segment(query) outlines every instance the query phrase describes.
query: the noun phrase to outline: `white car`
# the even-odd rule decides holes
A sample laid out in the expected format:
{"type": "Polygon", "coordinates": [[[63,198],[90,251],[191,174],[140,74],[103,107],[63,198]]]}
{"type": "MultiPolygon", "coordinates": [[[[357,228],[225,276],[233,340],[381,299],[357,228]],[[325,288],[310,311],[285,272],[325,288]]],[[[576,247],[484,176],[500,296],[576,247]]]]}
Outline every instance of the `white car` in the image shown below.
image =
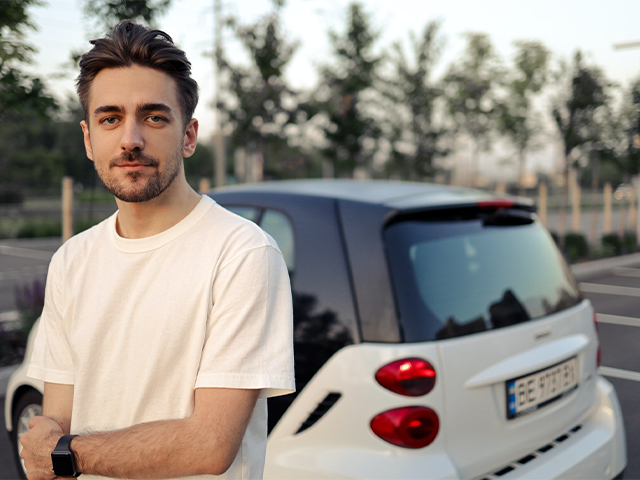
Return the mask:
{"type": "MultiPolygon", "coordinates": [[[[269,399],[269,433],[265,474],[266,479],[604,479],[621,478],[627,462],[623,419],[614,387],[597,372],[600,360],[595,313],[589,301],[584,299],[554,242],[525,200],[499,197],[480,192],[433,185],[386,182],[325,181],[292,181],[228,188],[209,193],[218,203],[256,222],[277,240],[290,270],[293,288],[297,394],[269,399]]],[[[42,384],[27,379],[24,365],[10,378],[4,415],[15,442],[40,404],[42,384]]]]}

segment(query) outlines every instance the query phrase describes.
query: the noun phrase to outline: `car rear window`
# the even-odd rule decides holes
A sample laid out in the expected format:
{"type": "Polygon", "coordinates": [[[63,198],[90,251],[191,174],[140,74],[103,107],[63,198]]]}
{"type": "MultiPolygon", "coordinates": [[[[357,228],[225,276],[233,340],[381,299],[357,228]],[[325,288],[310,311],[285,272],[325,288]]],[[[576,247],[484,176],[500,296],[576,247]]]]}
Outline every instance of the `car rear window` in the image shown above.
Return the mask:
{"type": "Polygon", "coordinates": [[[548,232],[531,215],[527,218],[518,213],[511,222],[508,215],[503,215],[500,221],[489,221],[485,218],[466,218],[462,220],[428,220],[414,219],[393,224],[386,228],[384,235],[395,292],[405,340],[411,342],[451,338],[509,326],[539,318],[571,307],[581,300],[580,292],[565,262],[548,232]]]}

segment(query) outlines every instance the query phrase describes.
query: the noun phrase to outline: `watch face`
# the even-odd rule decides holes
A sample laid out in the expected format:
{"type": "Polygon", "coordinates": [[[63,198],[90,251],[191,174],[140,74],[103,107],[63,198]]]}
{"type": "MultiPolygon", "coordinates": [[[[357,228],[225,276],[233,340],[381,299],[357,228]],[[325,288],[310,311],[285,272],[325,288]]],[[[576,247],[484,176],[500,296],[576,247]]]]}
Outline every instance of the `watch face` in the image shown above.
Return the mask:
{"type": "Polygon", "coordinates": [[[53,469],[56,476],[68,477],[72,477],[76,476],[72,454],[71,452],[58,452],[54,451],[51,455],[53,465],[53,469]]]}

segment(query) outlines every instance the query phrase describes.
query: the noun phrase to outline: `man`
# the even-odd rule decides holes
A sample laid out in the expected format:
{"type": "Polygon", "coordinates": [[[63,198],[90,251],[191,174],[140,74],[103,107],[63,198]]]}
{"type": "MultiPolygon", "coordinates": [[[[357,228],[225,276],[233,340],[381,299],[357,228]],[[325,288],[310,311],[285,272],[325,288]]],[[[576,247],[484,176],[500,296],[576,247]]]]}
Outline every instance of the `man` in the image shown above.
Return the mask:
{"type": "Polygon", "coordinates": [[[190,63],[167,34],[124,21],[108,36],[92,42],[94,47],[81,59],[77,90],[86,115],[82,127],[87,154],[107,188],[115,195],[119,212],[95,227],[67,241],[53,257],[48,274],[45,303],[28,375],[45,381],[43,416],[32,419],[29,432],[22,437],[22,454],[29,479],[50,479],[56,476],[131,478],[175,478],[196,475],[221,475],[225,478],[261,478],[266,444],[266,398],[294,391],[291,296],[286,267],[275,242],[255,225],[221,208],[207,196],[200,197],[185,181],[183,158],[194,154],[199,123],[192,117],[197,101],[197,84],[190,77],[190,63]]]}

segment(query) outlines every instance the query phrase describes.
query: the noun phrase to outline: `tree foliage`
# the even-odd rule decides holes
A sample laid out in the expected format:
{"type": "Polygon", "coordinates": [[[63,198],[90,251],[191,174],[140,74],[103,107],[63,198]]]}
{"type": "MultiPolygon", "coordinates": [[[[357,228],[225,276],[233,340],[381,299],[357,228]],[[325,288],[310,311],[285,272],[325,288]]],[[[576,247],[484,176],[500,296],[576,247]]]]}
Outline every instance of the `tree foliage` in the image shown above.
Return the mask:
{"type": "Polygon", "coordinates": [[[6,170],[9,166],[10,159],[19,149],[21,145],[16,140],[12,132],[16,124],[28,118],[47,118],[57,109],[57,102],[47,93],[42,80],[24,72],[24,66],[32,62],[32,56],[35,50],[26,40],[27,33],[36,28],[30,19],[28,8],[42,4],[36,0],[9,0],[3,2],[0,11],[0,138],[2,142],[3,148],[0,152],[0,178],[7,184],[6,170]]]}
{"type": "Polygon", "coordinates": [[[84,0],[84,11],[86,16],[94,20],[98,27],[106,31],[111,29],[122,20],[129,20],[146,23],[151,26],[155,27],[157,17],[165,13],[170,6],[172,0],[84,0]]]}
{"type": "Polygon", "coordinates": [[[285,127],[293,123],[297,109],[297,94],[288,84],[285,78],[285,71],[298,47],[298,43],[289,41],[285,38],[280,18],[281,8],[285,5],[282,0],[273,3],[273,11],[253,24],[240,25],[236,19],[230,18],[227,23],[250,56],[250,64],[246,66],[235,64],[221,51],[216,52],[217,64],[226,80],[225,95],[220,98],[217,106],[223,117],[223,123],[231,129],[230,142],[232,148],[246,148],[249,158],[261,160],[266,171],[275,172],[282,169],[289,157],[299,154],[288,147],[285,127]]]}
{"type": "Polygon", "coordinates": [[[450,114],[458,130],[471,138],[474,144],[472,175],[479,175],[478,155],[480,151],[489,149],[491,141],[491,134],[495,127],[497,96],[497,80],[500,76],[501,70],[498,57],[488,35],[483,33],[466,33],[467,45],[461,59],[452,65],[444,79],[445,90],[450,114]]]}
{"type": "Polygon", "coordinates": [[[578,51],[575,55],[572,63],[569,67],[565,65],[558,75],[558,79],[561,83],[561,90],[554,102],[552,108],[552,115],[561,139],[565,161],[565,176],[567,180],[572,160],[571,156],[577,148],[588,142],[595,142],[594,122],[596,110],[607,104],[607,98],[606,91],[607,83],[603,73],[599,68],[585,64],[582,53],[578,51]]]}
{"type": "Polygon", "coordinates": [[[396,42],[393,46],[392,62],[393,76],[385,81],[382,87],[384,96],[390,101],[386,111],[386,128],[391,147],[387,171],[405,179],[420,180],[435,173],[434,161],[448,153],[448,149],[443,145],[443,139],[448,133],[447,129],[435,122],[436,103],[442,94],[442,87],[433,80],[433,71],[440,57],[444,44],[439,35],[440,26],[438,22],[430,22],[425,28],[420,38],[411,32],[410,37],[412,59],[408,59],[400,43],[396,42]]]}
{"type": "Polygon", "coordinates": [[[374,46],[379,34],[373,30],[370,19],[360,3],[354,2],[349,5],[346,31],[343,35],[331,30],[329,36],[333,54],[333,63],[322,66],[320,72],[320,82],[313,99],[306,106],[309,119],[319,115],[323,117],[321,129],[325,140],[322,153],[333,165],[335,174],[339,176],[352,176],[356,167],[363,167],[371,172],[373,157],[382,130],[371,109],[372,105],[371,96],[375,95],[375,88],[378,77],[378,69],[383,56],[374,53],[374,46]]]}
{"type": "MultiPolygon", "coordinates": [[[[622,150],[616,157],[623,172],[624,176],[623,180],[628,183],[631,175],[636,175],[640,173],[640,77],[637,77],[630,85],[624,95],[622,106],[619,116],[619,128],[612,129],[612,133],[621,132],[622,136],[624,137],[620,143],[614,140],[615,144],[611,145],[612,150],[617,145],[622,145],[622,150]]],[[[608,138],[615,138],[615,135],[609,135],[608,138]]]]}
{"type": "Polygon", "coordinates": [[[497,113],[498,129],[503,135],[507,136],[518,152],[518,181],[522,182],[525,171],[525,155],[532,145],[532,140],[541,129],[541,121],[535,114],[533,107],[534,96],[541,92],[547,81],[550,52],[542,43],[533,41],[517,41],[513,68],[508,76],[504,86],[506,91],[505,97],[497,104],[497,113]]]}

